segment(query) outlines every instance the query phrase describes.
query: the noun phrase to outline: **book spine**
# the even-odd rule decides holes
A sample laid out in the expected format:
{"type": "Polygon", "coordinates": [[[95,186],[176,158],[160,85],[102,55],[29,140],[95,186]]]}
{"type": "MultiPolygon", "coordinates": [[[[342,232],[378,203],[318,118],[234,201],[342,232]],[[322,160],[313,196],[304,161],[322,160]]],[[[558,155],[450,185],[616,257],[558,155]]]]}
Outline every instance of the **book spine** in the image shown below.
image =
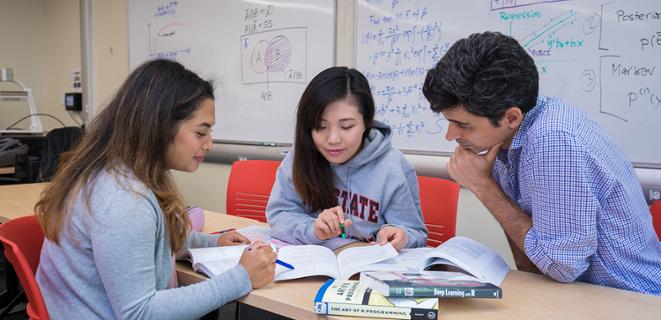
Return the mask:
{"type": "Polygon", "coordinates": [[[438,319],[438,310],[430,309],[423,309],[399,307],[375,306],[338,303],[316,302],[315,305],[315,313],[329,315],[352,316],[369,317],[395,319],[428,320],[438,319]]]}
{"type": "Polygon", "coordinates": [[[429,287],[390,287],[389,293],[389,297],[396,298],[432,298],[436,297],[441,298],[494,298],[498,299],[502,297],[502,290],[499,288],[459,288],[453,287],[449,288],[429,287]]]}

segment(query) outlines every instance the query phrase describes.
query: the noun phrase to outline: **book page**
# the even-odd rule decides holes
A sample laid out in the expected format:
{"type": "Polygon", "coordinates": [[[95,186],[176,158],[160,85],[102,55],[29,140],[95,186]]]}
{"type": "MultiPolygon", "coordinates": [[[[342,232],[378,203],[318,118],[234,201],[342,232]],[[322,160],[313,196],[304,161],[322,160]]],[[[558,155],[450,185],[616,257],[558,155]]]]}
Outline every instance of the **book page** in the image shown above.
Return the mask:
{"type": "Polygon", "coordinates": [[[257,241],[257,240],[272,244],[277,248],[290,245],[292,245],[281,240],[271,237],[270,231],[270,227],[264,226],[251,225],[251,226],[240,228],[236,230],[238,232],[248,238],[252,242],[257,241]]]}
{"type": "Polygon", "coordinates": [[[276,274],[275,281],[293,279],[317,275],[327,276],[337,278],[339,274],[337,260],[335,254],[329,249],[325,247],[317,245],[292,245],[283,247],[278,250],[278,259],[288,263],[295,267],[293,271],[276,264],[276,274]]]}
{"type": "Polygon", "coordinates": [[[233,246],[208,247],[204,248],[197,248],[187,249],[190,256],[190,260],[193,264],[200,263],[205,263],[209,261],[219,260],[224,259],[234,260],[238,262],[243,252],[247,245],[237,245],[233,246]]]}
{"type": "Polygon", "coordinates": [[[344,238],[338,237],[333,237],[322,242],[321,245],[330,249],[330,250],[334,250],[355,242],[359,242],[355,239],[344,238]]]}
{"type": "Polygon", "coordinates": [[[209,247],[205,248],[193,248],[188,250],[192,267],[194,271],[203,273],[209,277],[211,277],[222,273],[233,267],[238,263],[243,252],[247,245],[237,245],[235,246],[209,247]]]}
{"type": "Polygon", "coordinates": [[[216,260],[207,261],[200,263],[195,263],[191,265],[194,271],[203,273],[204,274],[211,278],[212,277],[223,273],[237,265],[238,259],[222,259],[216,260]]]}
{"type": "Polygon", "coordinates": [[[466,271],[482,281],[500,285],[509,270],[509,268],[501,256],[494,251],[474,240],[463,237],[454,237],[442,244],[426,255],[419,270],[423,270],[433,265],[438,264],[446,264],[453,265],[466,271]]]}
{"type": "Polygon", "coordinates": [[[419,264],[423,257],[434,249],[427,247],[422,247],[420,248],[402,249],[399,253],[399,255],[373,264],[375,266],[379,268],[370,271],[391,271],[414,272],[418,271],[419,264]]]}
{"type": "Polygon", "coordinates": [[[362,271],[375,270],[384,270],[376,265],[377,262],[383,261],[398,255],[398,253],[389,242],[385,246],[377,245],[363,246],[348,248],[339,253],[337,257],[337,261],[340,271],[340,279],[345,280],[349,279],[352,275],[362,271]]]}

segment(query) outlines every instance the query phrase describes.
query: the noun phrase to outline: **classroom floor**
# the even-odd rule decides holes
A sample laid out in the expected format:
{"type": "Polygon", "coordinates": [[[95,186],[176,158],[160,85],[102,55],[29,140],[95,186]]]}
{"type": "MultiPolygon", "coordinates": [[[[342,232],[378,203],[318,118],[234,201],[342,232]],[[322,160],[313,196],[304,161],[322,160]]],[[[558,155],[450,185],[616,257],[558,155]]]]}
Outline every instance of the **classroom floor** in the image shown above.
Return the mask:
{"type": "Polygon", "coordinates": [[[220,308],[215,312],[209,314],[204,317],[200,318],[200,320],[237,320],[237,302],[227,304],[220,308]]]}

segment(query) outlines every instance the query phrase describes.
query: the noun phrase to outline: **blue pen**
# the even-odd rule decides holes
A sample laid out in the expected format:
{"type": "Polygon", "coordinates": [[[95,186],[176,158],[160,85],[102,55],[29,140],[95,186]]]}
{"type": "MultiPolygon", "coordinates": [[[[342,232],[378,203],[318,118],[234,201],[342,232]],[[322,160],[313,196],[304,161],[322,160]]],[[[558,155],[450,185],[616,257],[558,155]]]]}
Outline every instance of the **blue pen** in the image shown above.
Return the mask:
{"type": "Polygon", "coordinates": [[[291,265],[287,263],[280,260],[281,259],[276,259],[275,263],[280,265],[291,270],[294,270],[294,266],[291,265]]]}
{"type": "MultiPolygon", "coordinates": [[[[295,270],[294,266],[279,259],[276,259],[275,263],[280,265],[291,270],[295,270]]],[[[276,245],[270,244],[274,251],[278,251],[277,250],[275,246],[276,245]]],[[[252,247],[248,247],[249,252],[251,249],[252,251],[252,247]]]]}

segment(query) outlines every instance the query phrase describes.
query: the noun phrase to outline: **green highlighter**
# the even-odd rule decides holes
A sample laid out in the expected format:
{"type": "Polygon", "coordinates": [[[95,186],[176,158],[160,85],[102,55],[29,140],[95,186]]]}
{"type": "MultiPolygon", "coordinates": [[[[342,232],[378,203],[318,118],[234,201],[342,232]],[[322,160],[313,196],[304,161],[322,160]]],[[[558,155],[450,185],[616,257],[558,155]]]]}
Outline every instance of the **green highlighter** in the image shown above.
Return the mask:
{"type": "Polygon", "coordinates": [[[346,239],[347,236],[346,236],[344,223],[340,223],[341,234],[341,238],[346,239]]]}

